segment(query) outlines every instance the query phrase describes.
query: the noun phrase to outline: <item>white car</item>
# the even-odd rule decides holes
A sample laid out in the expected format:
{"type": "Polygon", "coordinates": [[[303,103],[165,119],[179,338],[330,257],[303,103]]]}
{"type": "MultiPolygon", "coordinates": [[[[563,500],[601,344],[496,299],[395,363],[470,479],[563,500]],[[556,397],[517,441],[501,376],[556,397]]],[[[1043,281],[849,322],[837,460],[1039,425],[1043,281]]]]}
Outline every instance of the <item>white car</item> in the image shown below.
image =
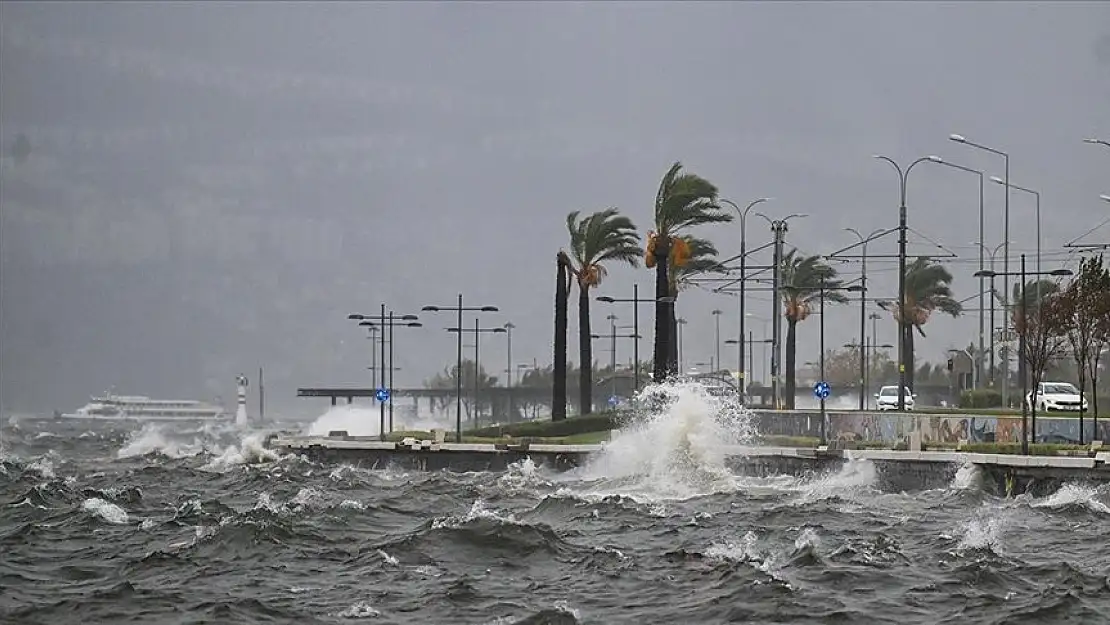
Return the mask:
{"type": "MultiPolygon", "coordinates": [[[[880,411],[897,410],[899,401],[898,390],[898,386],[892,385],[890,386],[883,386],[875,396],[877,409],[880,411]]],[[[914,406],[916,394],[912,393],[908,388],[904,388],[904,404],[906,410],[913,410],[914,406]]]]}
{"type": "Polygon", "coordinates": [[[1079,390],[1070,383],[1062,382],[1044,382],[1039,384],[1035,394],[1031,391],[1026,398],[1027,405],[1031,410],[1035,404],[1038,412],[1063,411],[1072,411],[1076,412],[1088,409],[1088,401],[1081,396],[1079,390]]]}

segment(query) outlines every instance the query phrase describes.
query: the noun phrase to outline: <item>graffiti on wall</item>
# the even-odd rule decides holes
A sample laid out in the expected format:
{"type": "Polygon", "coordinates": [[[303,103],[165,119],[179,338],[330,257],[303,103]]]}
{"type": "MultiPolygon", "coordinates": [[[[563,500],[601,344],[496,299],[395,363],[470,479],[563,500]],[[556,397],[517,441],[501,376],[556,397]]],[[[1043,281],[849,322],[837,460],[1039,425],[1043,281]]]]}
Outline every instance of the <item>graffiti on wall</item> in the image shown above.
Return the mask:
{"type": "MultiPolygon", "coordinates": [[[[975,443],[1008,442],[1021,442],[1022,420],[1020,416],[1001,416],[960,415],[944,416],[886,413],[828,413],[828,437],[832,440],[893,443],[904,439],[916,426],[920,428],[923,442],[956,443],[962,440],[975,443]]],[[[787,414],[757,413],[757,429],[761,434],[802,437],[820,437],[820,413],[787,414]]],[[[1071,417],[1038,417],[1034,441],[1050,443],[1079,443],[1079,420],[1071,417]]],[[[1089,419],[1084,421],[1083,441],[1100,440],[1110,442],[1110,420],[1099,420],[1097,435],[1094,423],[1089,419]]]]}

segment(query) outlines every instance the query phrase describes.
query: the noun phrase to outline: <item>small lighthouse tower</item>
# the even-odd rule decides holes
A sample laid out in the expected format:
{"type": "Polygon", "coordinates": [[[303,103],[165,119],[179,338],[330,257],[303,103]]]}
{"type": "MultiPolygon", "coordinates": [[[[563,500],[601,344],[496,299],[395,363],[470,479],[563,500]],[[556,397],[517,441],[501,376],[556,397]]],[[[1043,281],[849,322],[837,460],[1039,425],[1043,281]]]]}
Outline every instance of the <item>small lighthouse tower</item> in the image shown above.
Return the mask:
{"type": "Polygon", "coordinates": [[[235,422],[238,427],[244,427],[248,425],[248,419],[246,406],[248,381],[245,375],[241,374],[237,376],[237,409],[235,422]]]}

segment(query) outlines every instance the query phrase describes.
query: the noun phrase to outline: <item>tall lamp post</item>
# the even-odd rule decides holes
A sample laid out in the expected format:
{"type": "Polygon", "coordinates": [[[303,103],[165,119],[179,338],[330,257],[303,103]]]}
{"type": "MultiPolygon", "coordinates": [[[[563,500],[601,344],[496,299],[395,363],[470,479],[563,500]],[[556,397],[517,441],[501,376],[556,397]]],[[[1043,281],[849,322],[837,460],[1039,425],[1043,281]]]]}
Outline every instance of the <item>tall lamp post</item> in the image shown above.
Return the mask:
{"type": "MultiPolygon", "coordinates": [[[[979,189],[978,204],[979,230],[978,244],[979,252],[979,270],[985,269],[985,260],[984,256],[985,244],[984,236],[985,227],[984,204],[984,172],[961,165],[949,162],[938,156],[930,156],[929,160],[934,163],[958,170],[970,173],[978,176],[979,189]]],[[[979,288],[978,343],[978,356],[975,372],[975,388],[980,388],[982,377],[982,354],[985,348],[984,341],[985,322],[984,317],[983,279],[980,279],[979,288]]]]}
{"type": "MultiPolygon", "coordinates": [[[[457,297],[457,305],[452,307],[431,305],[422,307],[422,311],[429,312],[457,312],[457,327],[462,328],[462,319],[464,311],[483,312],[498,312],[499,310],[496,306],[464,307],[463,302],[463,296],[460,292],[457,297]]],[[[462,402],[461,398],[462,356],[462,333],[458,332],[457,351],[456,389],[457,393],[456,410],[456,443],[461,443],[462,437],[462,402]]]]}
{"type": "Polygon", "coordinates": [[[761,212],[754,213],[769,223],[773,236],[773,264],[772,309],[772,339],[771,376],[773,404],[775,410],[781,409],[782,405],[780,396],[781,342],[780,285],[782,270],[783,247],[789,219],[809,217],[807,214],[792,214],[775,221],[761,212]]]}
{"type": "MultiPolygon", "coordinates": [[[[658,302],[671,303],[675,301],[674,297],[653,298],[643,299],[639,298],[638,284],[633,284],[633,298],[615,298],[608,296],[599,296],[595,299],[600,302],[611,303],[629,303],[633,304],[633,335],[639,336],[639,316],[638,312],[640,303],[654,303],[658,302]]],[[[640,370],[639,347],[639,338],[633,340],[634,348],[634,383],[635,391],[638,392],[640,387],[640,370]]]]}
{"type": "MultiPolygon", "coordinates": [[[[480,319],[475,317],[473,328],[464,328],[460,327],[448,328],[445,331],[457,333],[460,337],[465,332],[474,334],[474,353],[475,357],[474,362],[473,401],[474,409],[472,418],[475,428],[479,423],[479,418],[480,406],[479,402],[480,378],[480,335],[483,333],[507,333],[508,331],[504,326],[484,328],[480,326],[480,319]]],[[[459,377],[462,375],[460,366],[460,370],[459,377]]]]}
{"type": "MultiPolygon", "coordinates": [[[[899,249],[898,258],[899,262],[898,301],[899,310],[903,310],[906,302],[906,257],[907,235],[907,209],[906,202],[908,177],[914,166],[922,162],[929,161],[929,157],[918,158],[903,170],[894,159],[881,155],[874,155],[874,158],[886,161],[898,172],[900,186],[899,231],[899,249]]],[[[908,355],[908,335],[912,328],[902,317],[898,322],[899,327],[898,348],[899,390],[898,411],[905,412],[906,367],[908,355]]]]}
{"type": "Polygon", "coordinates": [[[1036,219],[1036,269],[1038,272],[1042,270],[1041,261],[1041,212],[1040,208],[1041,200],[1040,192],[1008,182],[996,176],[991,176],[991,181],[1010,188],[1030,194],[1034,195],[1036,200],[1036,207],[1035,211],[1036,219]]]}
{"type": "Polygon", "coordinates": [[[348,315],[348,319],[360,321],[360,326],[374,326],[375,320],[383,332],[380,358],[381,366],[380,377],[381,383],[378,389],[378,396],[380,415],[380,421],[379,440],[384,441],[386,437],[386,405],[389,404],[389,417],[390,431],[392,431],[392,377],[393,329],[396,324],[408,327],[418,327],[423,326],[417,320],[417,315],[397,315],[391,309],[386,315],[386,307],[384,302],[381,306],[381,314],[377,316],[354,313],[348,315]],[[389,342],[388,378],[387,369],[386,342],[389,342]],[[398,321],[405,323],[397,324],[398,321]],[[389,386],[387,390],[387,379],[389,386]]]}
{"type": "Polygon", "coordinates": [[[860,365],[859,378],[860,382],[859,403],[859,410],[863,411],[865,407],[866,377],[866,362],[867,358],[865,345],[866,323],[867,315],[866,311],[867,257],[867,245],[874,237],[886,231],[878,228],[865,237],[856,228],[843,228],[859,237],[862,248],[862,258],[860,308],[860,338],[859,355],[860,365]]]}
{"type": "MultiPolygon", "coordinates": [[[[1022,393],[1021,399],[1022,411],[1022,455],[1028,455],[1029,447],[1028,415],[1026,361],[1027,324],[1019,333],[1019,375],[1021,379],[1022,393]]],[[[1020,260],[1020,272],[1013,274],[1020,279],[1020,306],[1022,318],[1026,324],[1028,319],[1026,287],[1028,277],[1045,275],[1062,277],[1072,275],[1073,271],[1066,269],[1060,269],[1049,271],[1041,271],[1027,272],[1026,267],[1026,255],[1022,254],[1020,260]]],[[[1005,274],[989,270],[984,270],[974,273],[975,277],[985,277],[989,278],[1005,274]]],[[[1033,427],[1033,434],[1034,440],[1036,435],[1036,425],[1034,420],[1033,427]]]]}
{"type": "Polygon", "coordinates": [[[511,422],[515,414],[515,407],[514,403],[513,386],[512,351],[512,331],[516,326],[511,322],[507,322],[504,326],[507,335],[506,372],[507,377],[508,409],[509,412],[508,417],[511,422]]]}
{"type": "MultiPolygon", "coordinates": [[[[747,279],[746,269],[746,258],[748,253],[746,246],[746,220],[751,210],[759,204],[770,200],[771,198],[764,197],[752,201],[743,209],[729,199],[723,199],[719,200],[730,205],[736,210],[740,217],[741,240],[740,257],[739,328],[739,336],[742,340],[746,335],[745,319],[746,313],[746,291],[745,287],[747,279]]],[[[741,403],[744,402],[746,383],[746,364],[744,360],[744,350],[741,342],[739,349],[739,383],[741,390],[741,403]]]]}
{"type": "Polygon", "coordinates": [[[1086,143],[1100,145],[1110,148],[1110,142],[1096,138],[1088,138],[1084,139],[1085,144],[1086,143]]]}
{"type": "MultiPolygon", "coordinates": [[[[989,284],[990,295],[989,350],[989,359],[990,383],[992,387],[995,386],[996,379],[995,346],[995,306],[997,298],[995,292],[994,277],[991,276],[989,284]]],[[[996,253],[1004,246],[1004,242],[989,251],[990,263],[989,267],[991,271],[995,270],[996,253]]],[[[982,359],[983,349],[980,345],[980,360],[982,359]]],[[[1003,377],[1008,385],[1008,375],[1003,377]]],[[[981,250],[986,250],[986,248],[980,244],[981,250]]],[[[982,313],[982,304],[980,307],[982,313]]]]}
{"type": "MultiPolygon", "coordinates": [[[[1006,299],[1003,303],[1003,318],[1008,320],[1009,278],[1009,241],[1010,204],[1009,163],[1009,154],[998,149],[974,142],[959,134],[950,134],[949,140],[1004,158],[1004,169],[1003,186],[1005,186],[1003,220],[1003,274],[997,274],[1005,276],[1003,282],[1003,292],[1007,294],[1006,299]]],[[[1009,349],[1003,362],[1007,375],[1003,385],[1002,392],[1003,404],[1008,405],[1009,385],[1008,381],[1009,363],[1009,349]]]]}

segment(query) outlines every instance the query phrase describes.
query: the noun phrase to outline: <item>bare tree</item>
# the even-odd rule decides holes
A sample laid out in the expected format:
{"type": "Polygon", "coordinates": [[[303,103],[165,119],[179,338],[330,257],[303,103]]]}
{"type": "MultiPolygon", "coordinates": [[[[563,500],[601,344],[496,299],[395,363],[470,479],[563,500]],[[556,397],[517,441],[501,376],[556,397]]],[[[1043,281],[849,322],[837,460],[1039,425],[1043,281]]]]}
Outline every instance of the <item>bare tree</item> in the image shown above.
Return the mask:
{"type": "MultiPolygon", "coordinates": [[[[1068,343],[1067,334],[1069,320],[1064,299],[1059,293],[1042,294],[1036,306],[1027,308],[1024,314],[1018,316],[1015,330],[1024,340],[1019,355],[1026,365],[1034,397],[1048,363],[1064,355],[1068,343]]],[[[1033,439],[1036,440],[1036,402],[1024,397],[1022,401],[1028,401],[1031,411],[1033,439]]]]}
{"type": "MultiPolygon", "coordinates": [[[[1105,343],[1106,337],[1099,337],[1100,321],[1106,316],[1108,284],[1103,284],[1103,278],[1110,276],[1102,265],[1102,255],[1081,260],[1078,272],[1062,294],[1060,301],[1062,320],[1066,325],[1066,335],[1076,363],[1077,380],[1081,398],[1086,394],[1088,378],[1092,379],[1091,388],[1096,389],[1097,365],[1091,368],[1092,358],[1096,364],[1098,356],[1105,343]]],[[[1083,444],[1085,406],[1080,402],[1079,443],[1083,444]]],[[[1095,417],[1095,434],[1097,438],[1097,397],[1092,397],[1095,417]]]]}
{"type": "Polygon", "coordinates": [[[1103,266],[1103,258],[1101,254],[1095,259],[1091,259],[1092,268],[1090,272],[1092,276],[1091,285],[1087,293],[1087,298],[1092,308],[1093,327],[1090,351],[1090,357],[1087,363],[1089,378],[1093,389],[1091,406],[1094,424],[1095,437],[1098,437],[1098,378],[1099,366],[1102,354],[1110,344],[1110,268],[1103,266]]]}

